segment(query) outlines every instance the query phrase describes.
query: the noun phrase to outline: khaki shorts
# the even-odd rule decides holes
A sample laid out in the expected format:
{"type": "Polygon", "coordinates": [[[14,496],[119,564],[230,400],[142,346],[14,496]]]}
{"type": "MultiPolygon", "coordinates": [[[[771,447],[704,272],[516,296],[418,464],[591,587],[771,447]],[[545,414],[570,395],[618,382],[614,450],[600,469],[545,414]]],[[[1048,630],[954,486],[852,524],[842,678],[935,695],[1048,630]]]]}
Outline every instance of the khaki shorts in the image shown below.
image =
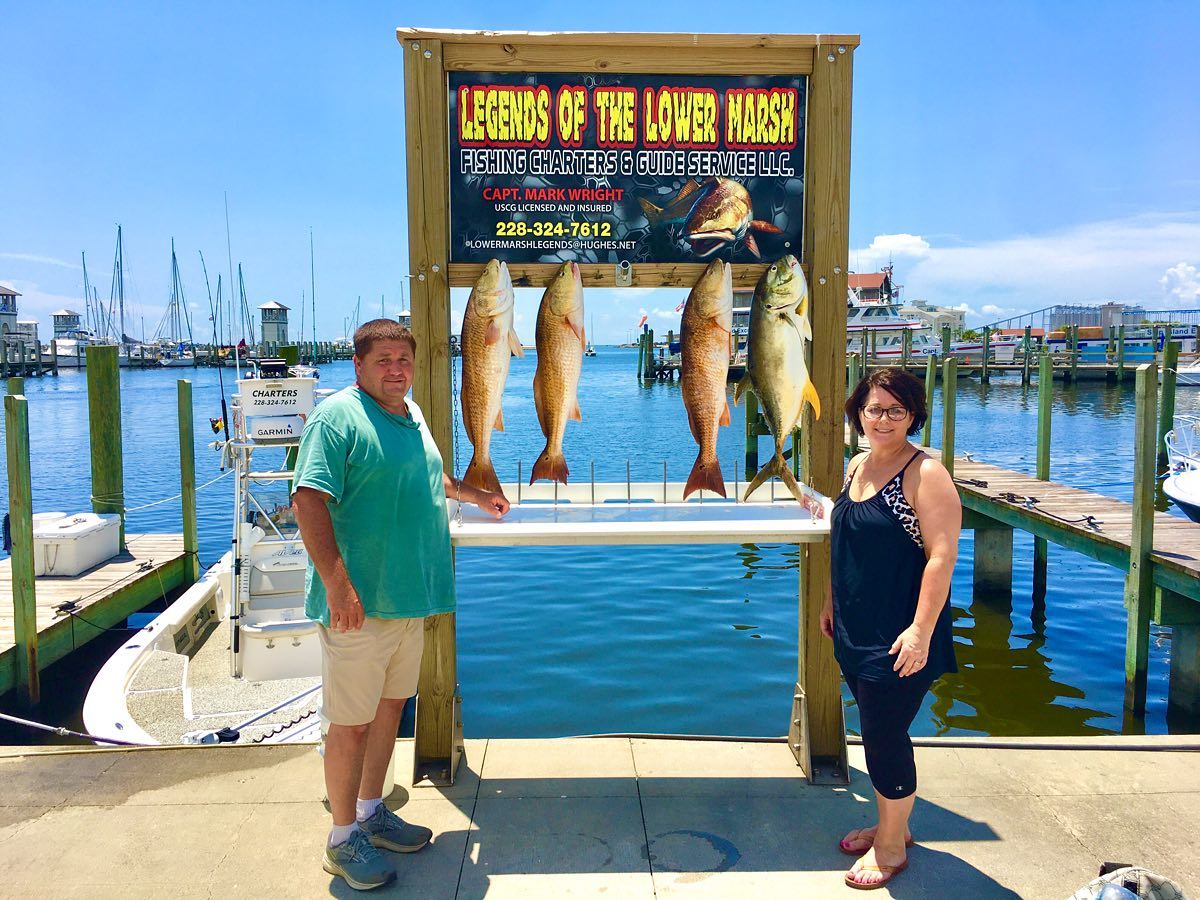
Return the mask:
{"type": "Polygon", "coordinates": [[[332,723],[342,725],[361,725],[373,722],[381,698],[405,699],[416,694],[424,639],[424,618],[385,619],[366,617],[360,630],[338,632],[317,625],[322,649],[322,688],[321,715],[332,723]]]}

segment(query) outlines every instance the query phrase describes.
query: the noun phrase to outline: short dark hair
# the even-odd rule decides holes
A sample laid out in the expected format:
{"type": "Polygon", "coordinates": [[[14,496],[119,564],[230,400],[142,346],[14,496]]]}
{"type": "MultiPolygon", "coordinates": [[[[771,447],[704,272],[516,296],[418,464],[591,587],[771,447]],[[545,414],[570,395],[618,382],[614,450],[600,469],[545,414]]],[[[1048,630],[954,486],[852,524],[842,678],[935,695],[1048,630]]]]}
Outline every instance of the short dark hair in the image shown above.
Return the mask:
{"type": "Polygon", "coordinates": [[[864,433],[859,415],[872,388],[879,388],[893,395],[912,415],[912,422],[907,432],[910,437],[919,432],[924,425],[928,415],[926,406],[924,385],[917,377],[899,368],[889,367],[874,371],[863,378],[854,389],[845,404],[845,412],[851,426],[861,437],[864,433]]]}
{"type": "Polygon", "coordinates": [[[378,318],[365,323],[356,330],[353,337],[354,351],[355,356],[361,360],[369,353],[377,341],[406,341],[410,346],[415,354],[417,349],[415,338],[410,330],[396,321],[388,318],[378,318]]]}

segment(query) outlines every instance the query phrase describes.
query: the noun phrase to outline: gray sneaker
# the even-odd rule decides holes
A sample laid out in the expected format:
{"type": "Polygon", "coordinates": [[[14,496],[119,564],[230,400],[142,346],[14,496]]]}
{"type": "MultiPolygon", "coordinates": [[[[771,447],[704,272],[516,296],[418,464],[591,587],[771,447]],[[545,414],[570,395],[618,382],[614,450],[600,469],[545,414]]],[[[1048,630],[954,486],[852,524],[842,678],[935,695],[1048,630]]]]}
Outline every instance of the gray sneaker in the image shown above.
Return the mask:
{"type": "Polygon", "coordinates": [[[426,827],[407,823],[387,808],[384,804],[380,803],[375,812],[368,819],[357,822],[359,829],[368,836],[370,843],[376,847],[403,853],[415,852],[426,846],[432,838],[432,830],[426,827]]]}
{"type": "Polygon", "coordinates": [[[369,890],[385,885],[396,876],[395,870],[373,845],[365,832],[361,828],[356,830],[346,842],[326,849],[323,861],[324,870],[333,875],[342,877],[355,890],[369,890]]]}

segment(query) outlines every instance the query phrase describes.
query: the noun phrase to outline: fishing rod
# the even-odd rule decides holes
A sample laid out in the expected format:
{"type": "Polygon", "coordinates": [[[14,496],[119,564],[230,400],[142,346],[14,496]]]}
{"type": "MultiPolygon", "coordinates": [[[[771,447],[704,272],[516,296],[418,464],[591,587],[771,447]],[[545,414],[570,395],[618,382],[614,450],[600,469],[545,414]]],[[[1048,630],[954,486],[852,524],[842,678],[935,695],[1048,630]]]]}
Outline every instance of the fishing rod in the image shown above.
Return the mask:
{"type": "MultiPolygon", "coordinates": [[[[221,424],[224,430],[226,443],[230,441],[229,428],[229,421],[223,377],[221,360],[218,354],[217,362],[219,385],[221,397],[221,424]]],[[[202,251],[199,252],[207,290],[210,309],[210,318],[214,324],[214,348],[219,344],[219,335],[217,329],[216,311],[213,304],[212,292],[202,251]]]]}

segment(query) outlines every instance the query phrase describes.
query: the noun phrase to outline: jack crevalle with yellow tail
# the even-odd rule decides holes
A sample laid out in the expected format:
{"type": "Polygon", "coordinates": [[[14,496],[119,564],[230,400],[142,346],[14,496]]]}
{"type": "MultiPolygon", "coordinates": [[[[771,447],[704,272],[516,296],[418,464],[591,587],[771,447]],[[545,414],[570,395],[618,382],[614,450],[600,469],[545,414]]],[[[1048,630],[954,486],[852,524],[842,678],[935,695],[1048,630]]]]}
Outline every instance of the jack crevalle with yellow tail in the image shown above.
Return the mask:
{"type": "Polygon", "coordinates": [[[799,422],[805,403],[812,407],[816,418],[820,417],[820,400],[809,374],[805,352],[812,335],[808,312],[808,286],[799,262],[790,254],[768,266],[755,288],[751,307],[748,342],[747,374],[734,389],[735,405],[746,388],[752,388],[758,398],[764,418],[774,439],[774,455],[752,479],[744,496],[744,500],[771,477],[779,477],[802,505],[809,507],[811,503],[796,480],[783,456],[783,446],[788,436],[799,422]]]}
{"type": "Polygon", "coordinates": [[[462,370],[461,404],[465,431],[475,450],[463,479],[467,485],[500,494],[501,490],[490,456],[491,430],[504,431],[502,396],[509,370],[511,355],[524,356],[521,344],[513,327],[515,296],[509,272],[504,262],[493,259],[488,262],[470,294],[464,314],[461,334],[462,370]]]}
{"type": "Polygon", "coordinates": [[[563,453],[563,440],[568,419],[583,420],[576,395],[586,341],[582,282],[578,265],[569,261],[560,267],[545,290],[538,311],[535,336],[537,356],[537,365],[533,381],[534,401],[539,422],[548,443],[533,466],[530,484],[542,479],[567,483],[569,472],[563,453]]]}
{"type": "Polygon", "coordinates": [[[724,481],[716,453],[718,426],[731,424],[726,390],[732,328],[733,304],[732,272],[727,262],[715,261],[710,263],[689,294],[684,306],[681,325],[681,390],[691,432],[699,447],[699,452],[685,487],[684,499],[697,490],[707,490],[726,497],[724,481]]]}

